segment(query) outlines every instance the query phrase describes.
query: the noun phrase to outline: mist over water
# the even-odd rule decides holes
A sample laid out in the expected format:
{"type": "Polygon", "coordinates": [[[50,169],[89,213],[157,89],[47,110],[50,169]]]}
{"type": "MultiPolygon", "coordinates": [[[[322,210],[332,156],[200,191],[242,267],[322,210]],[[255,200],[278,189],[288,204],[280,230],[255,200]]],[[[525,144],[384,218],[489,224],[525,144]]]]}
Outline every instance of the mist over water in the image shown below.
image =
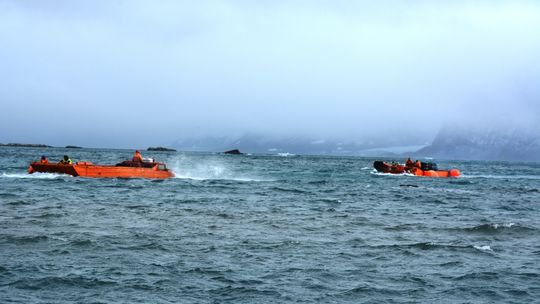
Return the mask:
{"type": "Polygon", "coordinates": [[[92,179],[50,174],[26,174],[27,163],[45,153],[52,161],[68,153],[72,159],[111,164],[131,155],[131,150],[84,149],[80,150],[15,148],[0,147],[0,154],[0,274],[0,302],[168,302],[201,303],[227,302],[296,303],[300,301],[330,303],[437,301],[507,302],[512,303],[534,302],[540,295],[538,255],[540,251],[539,240],[540,166],[536,163],[511,162],[437,161],[440,168],[458,167],[464,175],[456,180],[373,174],[372,158],[262,155],[227,155],[207,153],[143,152],[143,156],[166,161],[179,177],[165,180],[121,179],[92,179]]]}

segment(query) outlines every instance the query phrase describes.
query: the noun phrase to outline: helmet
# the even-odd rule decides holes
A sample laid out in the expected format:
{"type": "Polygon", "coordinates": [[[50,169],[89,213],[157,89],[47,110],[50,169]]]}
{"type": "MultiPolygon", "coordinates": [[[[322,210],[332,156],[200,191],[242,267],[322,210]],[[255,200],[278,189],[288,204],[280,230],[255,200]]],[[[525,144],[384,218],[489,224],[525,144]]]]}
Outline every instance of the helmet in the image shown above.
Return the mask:
{"type": "Polygon", "coordinates": [[[140,153],[140,151],[138,150],[136,150],[135,153],[140,153]]]}

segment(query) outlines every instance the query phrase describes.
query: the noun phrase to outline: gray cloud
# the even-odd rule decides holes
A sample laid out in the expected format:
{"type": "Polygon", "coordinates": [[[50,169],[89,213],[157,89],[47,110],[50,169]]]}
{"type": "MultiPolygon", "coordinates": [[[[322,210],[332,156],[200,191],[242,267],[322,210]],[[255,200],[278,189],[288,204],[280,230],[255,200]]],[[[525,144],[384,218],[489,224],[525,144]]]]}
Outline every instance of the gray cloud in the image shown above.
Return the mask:
{"type": "Polygon", "coordinates": [[[104,1],[80,2],[60,1],[0,2],[0,79],[2,86],[0,97],[4,109],[0,114],[0,141],[35,141],[61,145],[70,143],[91,146],[118,146],[129,147],[171,142],[179,137],[236,134],[249,131],[274,134],[297,134],[318,137],[360,138],[377,134],[421,135],[428,140],[446,123],[454,121],[474,121],[493,122],[493,117],[502,117],[507,122],[532,123],[540,121],[539,89],[540,77],[540,5],[534,1],[492,2],[446,1],[441,2],[413,1],[354,2],[344,1],[281,1],[265,3],[246,1],[104,1]]]}

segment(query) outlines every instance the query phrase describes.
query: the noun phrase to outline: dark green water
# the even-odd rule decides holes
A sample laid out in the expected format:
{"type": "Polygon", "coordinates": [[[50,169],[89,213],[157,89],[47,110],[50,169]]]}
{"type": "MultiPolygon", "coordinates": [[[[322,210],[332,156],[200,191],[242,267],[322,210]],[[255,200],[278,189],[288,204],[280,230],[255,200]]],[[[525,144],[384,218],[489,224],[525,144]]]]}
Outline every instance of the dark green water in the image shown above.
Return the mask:
{"type": "Polygon", "coordinates": [[[455,179],[438,179],[373,174],[371,165],[374,159],[350,157],[267,156],[253,155],[238,156],[195,153],[142,153],[166,161],[179,177],[167,180],[115,179],[89,179],[47,174],[26,175],[27,164],[45,154],[55,160],[68,152],[73,159],[112,164],[129,157],[133,150],[81,150],[10,148],[1,147],[0,155],[0,303],[7,303],[426,303],[534,303],[540,298],[540,163],[524,163],[437,161],[441,168],[458,167],[465,176],[455,179]]]}

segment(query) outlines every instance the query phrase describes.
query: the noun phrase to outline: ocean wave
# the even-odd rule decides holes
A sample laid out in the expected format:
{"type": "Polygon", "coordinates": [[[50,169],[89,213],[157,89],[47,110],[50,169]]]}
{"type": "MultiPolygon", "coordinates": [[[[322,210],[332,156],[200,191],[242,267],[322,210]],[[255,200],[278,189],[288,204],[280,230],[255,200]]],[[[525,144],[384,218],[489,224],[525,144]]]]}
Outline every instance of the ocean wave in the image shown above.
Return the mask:
{"type": "Polygon", "coordinates": [[[21,236],[7,235],[6,238],[9,243],[20,244],[26,244],[37,243],[49,240],[49,237],[44,235],[31,235],[21,236]]]}
{"type": "Polygon", "coordinates": [[[313,180],[315,181],[311,181],[307,182],[307,184],[312,185],[322,185],[327,184],[331,181],[327,180],[313,180]]]}
{"type": "Polygon", "coordinates": [[[93,241],[88,239],[78,239],[70,241],[68,245],[73,247],[77,247],[88,248],[93,246],[97,244],[93,241]]]}
{"type": "Polygon", "coordinates": [[[469,250],[473,249],[475,250],[479,250],[483,252],[488,251],[492,251],[491,247],[487,245],[478,245],[456,244],[450,244],[430,242],[419,242],[417,243],[402,244],[382,245],[376,245],[370,247],[377,248],[387,248],[408,249],[431,250],[447,250],[451,251],[462,250],[469,250]]]}
{"type": "Polygon", "coordinates": [[[293,193],[302,194],[307,193],[311,193],[310,191],[302,190],[304,189],[292,188],[287,188],[276,186],[274,187],[272,187],[271,190],[276,191],[293,193]]]}
{"type": "Polygon", "coordinates": [[[461,228],[453,229],[456,230],[461,230],[466,232],[479,233],[496,233],[508,231],[518,232],[521,231],[526,232],[535,230],[535,229],[517,224],[512,222],[508,223],[491,223],[478,225],[473,227],[461,228]]]}
{"type": "Polygon", "coordinates": [[[419,185],[411,184],[401,184],[398,186],[402,187],[406,187],[419,188],[419,185]]]}
{"type": "Polygon", "coordinates": [[[320,198],[316,200],[319,202],[333,204],[341,204],[342,202],[343,201],[338,198],[320,198]]]}
{"type": "Polygon", "coordinates": [[[502,274],[497,272],[471,272],[454,278],[453,280],[461,281],[462,280],[468,280],[472,279],[478,281],[478,280],[485,281],[489,281],[498,280],[502,274]]]}
{"type": "Polygon", "coordinates": [[[169,248],[165,247],[164,245],[157,242],[149,242],[145,243],[137,244],[132,244],[125,246],[119,246],[118,248],[122,250],[128,250],[132,251],[133,250],[137,251],[142,250],[140,251],[149,250],[155,250],[168,252],[169,250],[170,252],[169,248]]]}
{"type": "Polygon", "coordinates": [[[364,283],[360,285],[345,291],[340,294],[340,296],[354,295],[356,296],[360,295],[364,295],[374,293],[381,293],[387,296],[399,296],[405,293],[409,292],[409,290],[399,290],[388,287],[384,287],[372,285],[370,284],[364,283]]]}
{"type": "Polygon", "coordinates": [[[36,215],[35,218],[42,219],[58,218],[66,216],[64,215],[66,214],[56,213],[44,213],[42,214],[36,215]]]}
{"type": "Polygon", "coordinates": [[[17,280],[7,284],[6,285],[15,287],[19,289],[38,290],[43,289],[56,288],[60,286],[64,286],[77,287],[88,288],[104,286],[117,285],[117,283],[113,281],[105,280],[94,278],[90,278],[82,276],[76,275],[69,275],[64,277],[52,276],[40,278],[26,278],[17,280]]]}
{"type": "Polygon", "coordinates": [[[12,201],[7,203],[7,205],[16,206],[30,205],[34,204],[30,201],[22,200],[15,200],[17,201],[12,201]]]}
{"type": "Polygon", "coordinates": [[[470,180],[462,179],[453,179],[449,181],[450,184],[461,185],[471,185],[475,183],[470,180]]]}

